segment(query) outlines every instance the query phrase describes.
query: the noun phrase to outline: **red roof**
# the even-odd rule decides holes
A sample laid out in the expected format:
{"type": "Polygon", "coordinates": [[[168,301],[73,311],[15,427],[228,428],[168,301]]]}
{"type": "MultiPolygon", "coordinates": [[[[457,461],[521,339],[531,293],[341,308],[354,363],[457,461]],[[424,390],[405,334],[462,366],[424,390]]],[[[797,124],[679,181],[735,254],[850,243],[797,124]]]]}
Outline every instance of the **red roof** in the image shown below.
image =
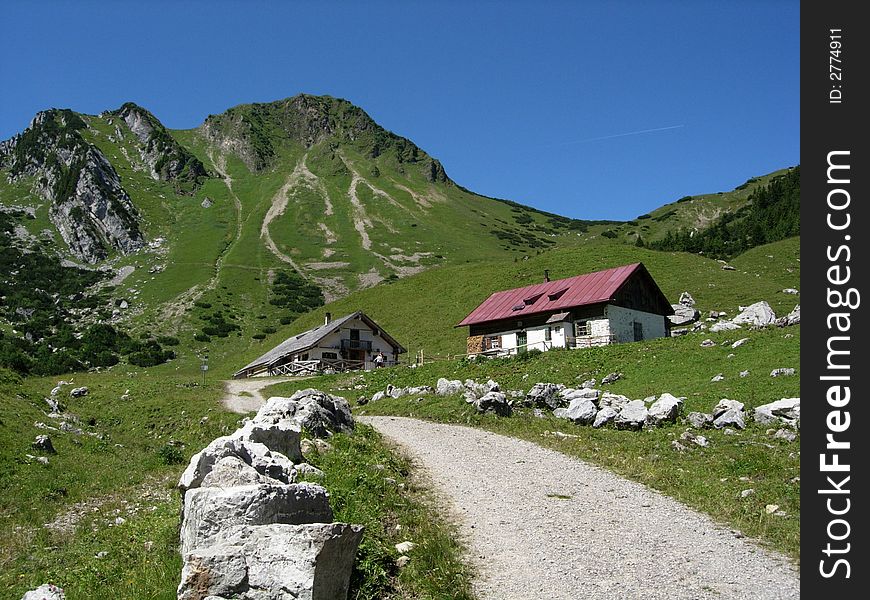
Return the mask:
{"type": "Polygon", "coordinates": [[[457,327],[526,316],[610,301],[619,289],[643,264],[639,263],[632,264],[577,276],[494,293],[469,314],[457,327]]]}

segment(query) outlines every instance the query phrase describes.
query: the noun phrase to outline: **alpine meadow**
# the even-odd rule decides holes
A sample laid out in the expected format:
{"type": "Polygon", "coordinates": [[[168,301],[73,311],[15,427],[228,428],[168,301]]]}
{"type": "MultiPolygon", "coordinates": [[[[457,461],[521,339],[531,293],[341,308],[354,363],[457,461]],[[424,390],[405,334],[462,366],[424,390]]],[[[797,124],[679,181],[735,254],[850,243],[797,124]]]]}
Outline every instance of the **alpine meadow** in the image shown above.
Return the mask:
{"type": "MultiPolygon", "coordinates": [[[[204,541],[206,524],[190,525],[201,498],[247,486],[297,487],[293,503],[328,497],[326,522],[346,540],[359,534],[347,557],[329,544],[332,560],[348,562],[346,597],[355,599],[474,598],[479,571],[457,513],[417,461],[366,422],[369,417],[411,417],[430,423],[462,425],[543,446],[644,486],[712,520],[728,537],[777,555],[793,568],[800,563],[800,165],[784,165],[772,173],[735,173],[736,189],[661,200],[660,207],[629,221],[575,219],[475,193],[453,180],[439,161],[409,139],[380,127],[363,109],[341,98],[301,94],[281,100],[235,106],[191,129],[171,130],[146,108],[130,102],[93,116],[59,108],[37,113],[27,129],[0,144],[0,538],[0,597],[17,598],[47,582],[64,589],[67,598],[269,598],[249,557],[246,574],[224,588],[189,574],[213,555],[201,549],[195,564],[183,548],[204,541]],[[494,293],[572,277],[641,262],[672,307],[664,336],[575,348],[472,348],[473,328],[456,326],[494,293]],[[403,348],[397,364],[371,370],[317,367],[309,376],[232,379],[235,373],[282,342],[360,310],[403,348]],[[337,421],[304,420],[296,456],[272,448],[258,459],[209,453],[220,442],[270,446],[264,433],[274,398],[310,400],[337,421]],[[618,415],[630,402],[650,411],[664,395],[680,400],[672,415],[618,427],[618,415]],[[236,486],[206,485],[219,466],[238,469],[236,486]],[[583,390],[596,390],[588,422],[574,414],[583,390]],[[611,422],[592,424],[607,399],[611,422]],[[493,411],[482,398],[491,392],[502,395],[493,411]]],[[[262,521],[243,523],[251,537],[220,544],[248,548],[256,528],[322,527],[321,520],[282,521],[294,509],[262,509],[262,521]]],[[[545,490],[541,502],[569,502],[574,491],[545,490]]],[[[311,574],[316,596],[341,577],[311,574]]],[[[535,473],[529,464],[528,479],[516,485],[533,489],[535,473]]],[[[365,340],[350,338],[347,348],[364,348],[365,340]]]]}

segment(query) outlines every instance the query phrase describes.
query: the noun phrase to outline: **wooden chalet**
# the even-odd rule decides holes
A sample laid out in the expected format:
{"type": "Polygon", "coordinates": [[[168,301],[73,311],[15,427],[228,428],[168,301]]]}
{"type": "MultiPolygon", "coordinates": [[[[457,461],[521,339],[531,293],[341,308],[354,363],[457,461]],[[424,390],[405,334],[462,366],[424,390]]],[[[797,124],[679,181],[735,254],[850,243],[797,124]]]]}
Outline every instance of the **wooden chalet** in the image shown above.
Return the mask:
{"type": "Polygon", "coordinates": [[[374,358],[380,352],[384,357],[384,366],[396,364],[400,354],[407,350],[362,311],[358,311],[335,320],[327,313],[324,324],[290,338],[236,372],[234,378],[287,375],[295,376],[354,370],[367,370],[375,367],[374,358]]]}
{"type": "Polygon", "coordinates": [[[493,293],[456,326],[468,326],[467,354],[501,355],[523,352],[529,349],[578,348],[636,341],[668,336],[670,323],[666,317],[674,313],[671,305],[642,262],[552,281],[546,271],[543,283],[493,293]]]}

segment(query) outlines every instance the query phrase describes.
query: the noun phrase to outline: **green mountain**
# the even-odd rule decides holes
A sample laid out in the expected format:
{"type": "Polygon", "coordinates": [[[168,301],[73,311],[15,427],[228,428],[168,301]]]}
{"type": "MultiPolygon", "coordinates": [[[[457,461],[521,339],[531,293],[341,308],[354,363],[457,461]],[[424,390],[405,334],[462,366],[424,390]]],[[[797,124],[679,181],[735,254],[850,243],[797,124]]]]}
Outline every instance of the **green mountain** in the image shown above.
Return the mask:
{"type": "MultiPolygon", "coordinates": [[[[0,282],[0,362],[24,372],[57,373],[87,367],[110,366],[120,358],[148,366],[177,354],[188,358],[257,349],[284,334],[294,319],[327,302],[356,302],[356,293],[409,279],[409,291],[427,279],[415,277],[434,268],[484,281],[491,270],[548,256],[553,249],[577,250],[565,275],[581,272],[594,257],[615,256],[605,243],[661,239],[690,225],[701,227],[746,205],[752,193],[779,174],[753,179],[733,192],[684,199],[628,223],[577,220],[539,211],[514,202],[479,196],[452,181],[439,161],[408,140],[382,128],[361,109],[344,100],[323,96],[301,95],[271,103],[241,105],[209,117],[195,130],[169,130],[152,113],[133,103],[93,116],[56,108],[39,113],[25,131],[0,145],[0,262],[11,276],[0,282]],[[109,344],[98,352],[88,339],[109,344]]],[[[398,298],[384,297],[383,304],[365,310],[404,314],[398,298]]],[[[443,304],[437,289],[417,308],[430,314],[443,304]]],[[[465,283],[469,291],[489,289],[465,283]]]]}

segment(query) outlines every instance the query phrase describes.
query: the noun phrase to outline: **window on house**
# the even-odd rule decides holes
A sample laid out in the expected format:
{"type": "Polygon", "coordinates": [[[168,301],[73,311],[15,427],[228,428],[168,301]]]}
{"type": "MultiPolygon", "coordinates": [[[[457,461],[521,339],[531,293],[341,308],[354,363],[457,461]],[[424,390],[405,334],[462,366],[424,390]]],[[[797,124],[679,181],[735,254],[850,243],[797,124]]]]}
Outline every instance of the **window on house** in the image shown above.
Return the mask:
{"type": "Polygon", "coordinates": [[[309,358],[309,354],[307,353],[300,355],[300,360],[305,361],[307,361],[309,358]]]}
{"type": "Polygon", "coordinates": [[[560,326],[557,326],[553,328],[556,333],[561,333],[562,329],[562,327],[560,326]]]}
{"type": "Polygon", "coordinates": [[[501,349],[501,336],[485,336],[483,342],[483,349],[486,350],[501,349]]]}
{"type": "Polygon", "coordinates": [[[337,353],[333,352],[322,352],[322,359],[330,359],[334,360],[338,358],[338,357],[337,353]]]}
{"type": "Polygon", "coordinates": [[[644,339],[643,334],[643,326],[641,322],[634,321],[633,324],[633,331],[634,341],[641,341],[644,339]]]}
{"type": "Polygon", "coordinates": [[[587,336],[591,335],[591,329],[589,321],[578,321],[574,323],[575,337],[587,336]]]}
{"type": "Polygon", "coordinates": [[[552,331],[551,327],[546,327],[544,331],[544,337],[545,341],[551,341],[552,339],[552,331]]]}

